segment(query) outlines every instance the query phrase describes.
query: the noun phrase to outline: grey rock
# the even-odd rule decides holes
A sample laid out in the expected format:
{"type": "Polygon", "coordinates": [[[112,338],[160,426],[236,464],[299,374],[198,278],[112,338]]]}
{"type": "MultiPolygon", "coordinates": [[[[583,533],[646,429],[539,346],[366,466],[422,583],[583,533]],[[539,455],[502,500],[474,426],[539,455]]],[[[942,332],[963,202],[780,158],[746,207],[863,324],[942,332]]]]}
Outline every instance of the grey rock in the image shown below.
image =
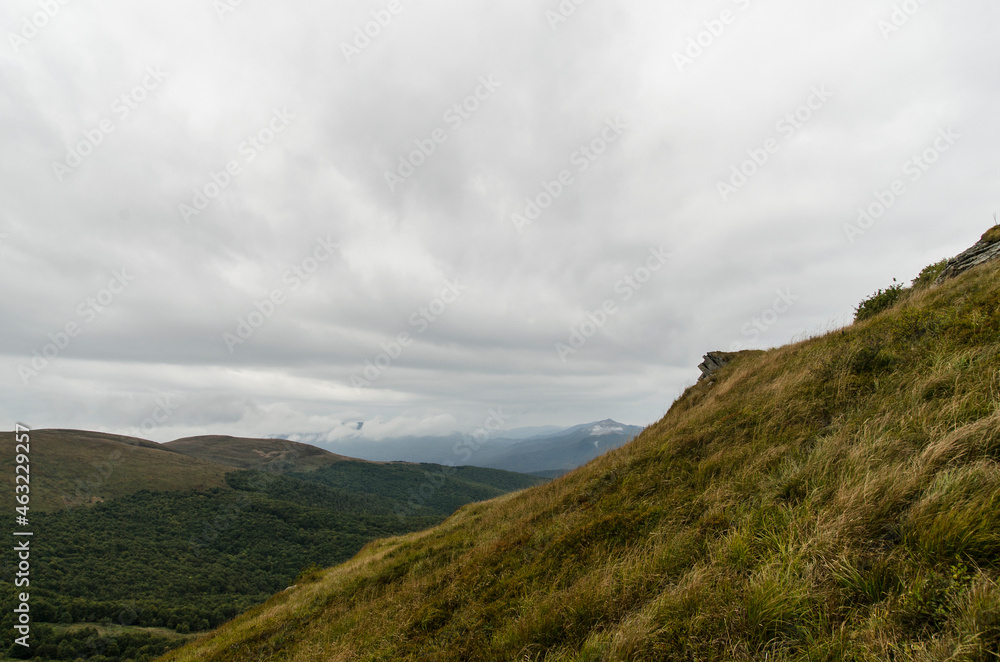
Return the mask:
{"type": "Polygon", "coordinates": [[[702,373],[699,381],[706,379],[729,364],[731,355],[723,352],[710,352],[703,357],[703,362],[698,366],[702,373]]]}
{"type": "Polygon", "coordinates": [[[980,240],[974,246],[950,260],[945,268],[935,281],[936,286],[948,279],[953,278],[977,266],[1000,258],[1000,242],[991,242],[984,240],[980,240]]]}

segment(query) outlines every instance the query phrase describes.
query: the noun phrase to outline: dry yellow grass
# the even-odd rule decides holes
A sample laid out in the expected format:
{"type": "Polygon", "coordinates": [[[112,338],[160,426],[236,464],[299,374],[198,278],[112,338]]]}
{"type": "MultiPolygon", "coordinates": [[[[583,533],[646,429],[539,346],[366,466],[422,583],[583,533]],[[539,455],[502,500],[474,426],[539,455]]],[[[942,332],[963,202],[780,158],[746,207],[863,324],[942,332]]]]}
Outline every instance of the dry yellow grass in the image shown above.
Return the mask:
{"type": "Polygon", "coordinates": [[[664,417],[631,443],[550,484],[465,508],[436,529],[371,544],[349,563],[320,573],[199,641],[164,657],[164,661],[508,660],[946,660],[987,662],[1000,647],[1000,306],[1000,269],[987,265],[935,289],[908,291],[894,308],[848,328],[758,355],[744,354],[709,383],[691,386],[664,417]]]}

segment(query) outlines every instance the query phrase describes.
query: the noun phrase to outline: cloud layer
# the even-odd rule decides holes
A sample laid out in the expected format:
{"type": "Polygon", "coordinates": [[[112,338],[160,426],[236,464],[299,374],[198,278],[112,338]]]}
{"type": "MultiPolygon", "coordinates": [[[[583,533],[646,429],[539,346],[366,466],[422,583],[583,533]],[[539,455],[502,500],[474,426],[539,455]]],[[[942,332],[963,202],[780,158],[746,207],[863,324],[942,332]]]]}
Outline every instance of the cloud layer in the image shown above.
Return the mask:
{"type": "Polygon", "coordinates": [[[0,317],[0,413],[6,425],[92,428],[165,440],[191,433],[267,435],[352,430],[360,420],[381,434],[428,434],[479,427],[491,408],[503,406],[512,425],[569,424],[608,418],[639,424],[654,422],[698,373],[696,365],[707,350],[771,346],[842,324],[865,295],[971,245],[992,221],[999,177],[998,56],[990,29],[1000,17],[996,3],[842,2],[818,6],[789,0],[582,2],[380,0],[333,5],[303,0],[278,5],[236,0],[182,0],[158,5],[14,0],[0,8],[6,39],[0,46],[0,275],[4,288],[0,317]]]}

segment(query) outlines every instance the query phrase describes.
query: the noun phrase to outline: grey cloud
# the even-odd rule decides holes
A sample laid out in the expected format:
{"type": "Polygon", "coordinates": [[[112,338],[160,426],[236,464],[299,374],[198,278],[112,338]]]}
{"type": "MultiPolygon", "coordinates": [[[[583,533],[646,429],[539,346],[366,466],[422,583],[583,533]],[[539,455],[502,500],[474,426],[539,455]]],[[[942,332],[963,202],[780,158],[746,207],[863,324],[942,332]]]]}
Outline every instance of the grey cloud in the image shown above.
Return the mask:
{"type": "MultiPolygon", "coordinates": [[[[336,434],[363,420],[383,432],[474,429],[490,407],[503,405],[512,425],[567,424],[610,417],[629,423],[650,423],[696,378],[700,354],[737,343],[766,348],[830,326],[870,292],[972,244],[991,221],[997,177],[997,55],[990,30],[1000,12],[992,3],[927,4],[886,39],[878,28],[895,3],[856,0],[820,6],[792,2],[628,3],[589,0],[553,30],[546,15],[559,2],[410,2],[348,63],[341,46],[388,4],[375,0],[339,6],[302,0],[281,6],[244,2],[220,18],[209,1],[144,6],[118,0],[104,4],[69,3],[15,53],[7,38],[0,48],[0,235],[0,323],[0,416],[42,427],[84,427],[139,434],[158,393],[184,398],[170,420],[147,432],[158,440],[205,432],[247,435],[336,434]],[[897,178],[908,190],[853,244],[843,228],[897,178]],[[907,180],[903,165],[949,126],[963,137],[916,181],[907,180]],[[135,273],[134,282],[91,322],[76,309],[123,266],[135,273]],[[564,363],[555,348],[610,298],[619,310],[564,363]],[[574,178],[536,221],[519,234],[511,219],[566,169],[574,178]],[[448,138],[393,192],[384,176],[438,129],[448,138]],[[771,138],[781,147],[725,202],[717,186],[771,138]],[[618,116],[629,124],[625,133],[583,171],[572,155],[618,116]],[[404,331],[414,338],[368,388],[355,390],[350,380],[404,331]],[[277,289],[286,299],[231,353],[222,339],[277,289]],[[25,387],[19,371],[71,321],[82,329],[25,387]],[[342,249],[295,289],[284,276],[329,235],[342,249]],[[52,168],[106,119],[114,128],[61,183],[52,168]],[[674,58],[726,8],[736,17],[682,72],[674,58]],[[661,246],[672,258],[626,301],[615,286],[661,246]],[[470,289],[419,332],[409,319],[455,279],[470,289]],[[814,86],[827,86],[833,96],[787,138],[775,124],[806,101],[814,86]],[[444,114],[475,91],[482,76],[501,84],[456,126],[444,114]],[[168,77],[125,114],[116,101],[142,83],[148,67],[161,67],[168,77]],[[779,288],[801,298],[761,329],[752,323],[772,306],[779,288]],[[206,208],[185,224],[179,208],[197,197],[213,193],[206,208]],[[270,140],[269,119],[286,107],[295,119],[270,140]],[[231,160],[240,166],[224,187],[218,178],[231,160]],[[269,139],[265,149],[249,148],[251,135],[269,139]]],[[[16,33],[39,4],[22,0],[0,8],[1,23],[16,33]]]]}

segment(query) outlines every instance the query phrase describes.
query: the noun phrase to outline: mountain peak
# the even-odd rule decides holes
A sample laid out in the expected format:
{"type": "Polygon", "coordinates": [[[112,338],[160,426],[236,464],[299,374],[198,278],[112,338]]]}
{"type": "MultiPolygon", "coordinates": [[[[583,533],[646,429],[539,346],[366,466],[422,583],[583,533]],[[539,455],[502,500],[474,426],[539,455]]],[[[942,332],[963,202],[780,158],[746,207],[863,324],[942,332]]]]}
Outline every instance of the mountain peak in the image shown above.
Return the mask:
{"type": "Polygon", "coordinates": [[[611,419],[607,419],[590,425],[590,436],[600,436],[609,434],[620,433],[624,431],[626,426],[611,419]]]}

